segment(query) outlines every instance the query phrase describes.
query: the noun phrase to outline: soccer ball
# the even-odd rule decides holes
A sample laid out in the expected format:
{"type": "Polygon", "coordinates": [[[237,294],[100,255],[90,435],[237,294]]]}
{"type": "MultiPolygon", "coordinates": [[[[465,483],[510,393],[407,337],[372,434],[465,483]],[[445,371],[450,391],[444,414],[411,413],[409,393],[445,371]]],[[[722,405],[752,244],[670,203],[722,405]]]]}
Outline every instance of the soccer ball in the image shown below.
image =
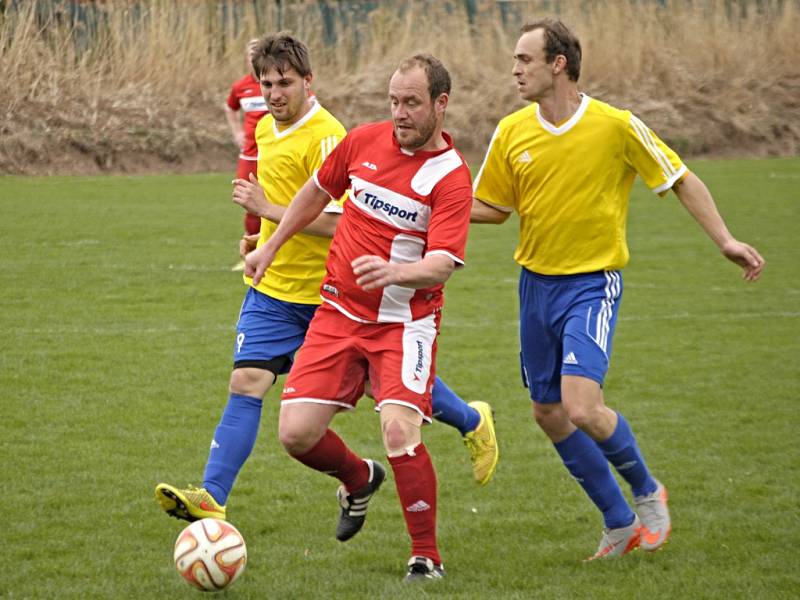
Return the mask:
{"type": "Polygon", "coordinates": [[[175,566],[180,575],[191,585],[203,591],[218,591],[230,586],[241,574],[245,567],[247,556],[245,541],[239,531],[231,523],[213,518],[205,518],[192,523],[183,530],[176,540],[174,551],[175,566]]]}

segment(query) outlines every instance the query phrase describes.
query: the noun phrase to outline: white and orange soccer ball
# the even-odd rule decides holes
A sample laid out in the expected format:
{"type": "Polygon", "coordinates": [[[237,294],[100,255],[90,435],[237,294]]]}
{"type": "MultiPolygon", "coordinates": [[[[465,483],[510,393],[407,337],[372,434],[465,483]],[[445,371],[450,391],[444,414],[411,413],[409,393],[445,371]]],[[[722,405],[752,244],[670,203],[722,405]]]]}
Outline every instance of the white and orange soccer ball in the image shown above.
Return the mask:
{"type": "Polygon", "coordinates": [[[192,523],[183,530],[176,540],[174,551],[175,566],[180,575],[191,585],[203,591],[218,591],[230,586],[241,574],[245,568],[247,553],[244,539],[238,530],[228,522],[212,518],[205,518],[192,523]]]}

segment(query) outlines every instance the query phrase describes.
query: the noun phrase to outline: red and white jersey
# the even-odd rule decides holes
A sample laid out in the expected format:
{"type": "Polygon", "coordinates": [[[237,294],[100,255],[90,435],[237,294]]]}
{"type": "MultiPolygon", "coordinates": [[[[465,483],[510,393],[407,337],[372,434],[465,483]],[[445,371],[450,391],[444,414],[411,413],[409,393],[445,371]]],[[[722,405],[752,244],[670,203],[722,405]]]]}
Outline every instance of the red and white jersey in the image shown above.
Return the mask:
{"type": "Polygon", "coordinates": [[[226,104],[234,111],[242,110],[244,114],[243,126],[244,140],[241,157],[256,160],[258,151],[255,139],[255,129],[259,120],[268,113],[268,107],[262,95],[259,82],[252,73],[236,81],[232,86],[226,104]]]}
{"type": "Polygon", "coordinates": [[[347,191],[348,197],[331,245],[326,265],[327,273],[321,288],[322,298],[353,320],[365,322],[404,322],[415,321],[440,310],[443,304],[443,284],[419,290],[393,285],[377,290],[366,291],[356,284],[350,261],[362,255],[376,255],[395,263],[411,263],[433,253],[449,256],[459,266],[463,265],[472,199],[470,172],[462,156],[453,147],[451,137],[444,133],[448,148],[432,152],[408,152],[400,147],[394,135],[392,123],[387,121],[361,126],[351,131],[334,149],[314,176],[316,184],[334,198],[339,198],[347,191]]]}

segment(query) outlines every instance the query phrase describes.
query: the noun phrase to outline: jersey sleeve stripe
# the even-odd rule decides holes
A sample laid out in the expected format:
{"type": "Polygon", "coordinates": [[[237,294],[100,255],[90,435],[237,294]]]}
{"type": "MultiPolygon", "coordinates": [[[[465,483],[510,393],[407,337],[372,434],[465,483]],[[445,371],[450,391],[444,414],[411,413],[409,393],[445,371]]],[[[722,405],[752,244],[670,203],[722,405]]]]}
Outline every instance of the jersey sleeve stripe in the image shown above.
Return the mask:
{"type": "Polygon", "coordinates": [[[681,165],[680,169],[671,177],[663,184],[651,190],[655,193],[660,194],[666,191],[672,187],[688,170],[686,165],[681,165]]]}
{"type": "Polygon", "coordinates": [[[440,254],[448,257],[456,263],[456,268],[460,268],[464,265],[464,261],[453,254],[446,250],[441,249],[437,250],[432,250],[425,253],[425,257],[432,255],[440,254]]]}
{"type": "Polygon", "coordinates": [[[475,199],[479,202],[497,210],[501,212],[507,213],[511,213],[515,210],[513,207],[497,205],[482,199],[476,196],[475,199]]]}
{"type": "Polygon", "coordinates": [[[336,144],[337,140],[337,136],[329,136],[324,138],[320,141],[321,155],[323,162],[327,156],[331,153],[336,144]]]}
{"type": "Polygon", "coordinates": [[[631,115],[631,124],[637,136],[642,143],[654,159],[658,162],[662,169],[665,179],[669,180],[675,173],[675,169],[672,165],[669,159],[659,147],[653,138],[650,132],[643,122],[633,115],[631,115]]]}
{"type": "Polygon", "coordinates": [[[498,135],[499,131],[499,125],[495,130],[489,143],[483,162],[475,179],[473,183],[473,191],[477,190],[479,183],[493,147],[493,145],[498,135]]]}
{"type": "Polygon", "coordinates": [[[317,172],[318,174],[318,169],[313,172],[312,177],[316,186],[321,190],[328,194],[331,198],[335,197],[326,189],[320,184],[318,179],[317,172]]]}
{"type": "Polygon", "coordinates": [[[344,212],[344,208],[337,201],[331,200],[325,207],[322,212],[324,213],[342,214],[344,212]]]}

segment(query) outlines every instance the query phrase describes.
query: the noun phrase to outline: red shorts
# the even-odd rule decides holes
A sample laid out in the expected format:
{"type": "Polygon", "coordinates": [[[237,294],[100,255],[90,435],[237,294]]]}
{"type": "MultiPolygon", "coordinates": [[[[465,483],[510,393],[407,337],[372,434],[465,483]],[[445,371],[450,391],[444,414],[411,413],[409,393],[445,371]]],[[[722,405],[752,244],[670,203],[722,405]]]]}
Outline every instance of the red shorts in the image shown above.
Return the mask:
{"type": "Polygon", "coordinates": [[[378,411],[383,403],[400,404],[417,410],[427,422],[431,420],[431,390],[435,376],[436,339],[439,327],[440,313],[407,323],[361,323],[348,318],[331,305],[324,302],[317,310],[285,383],[282,395],[282,403],[307,402],[333,404],[352,409],[363,394],[365,381],[369,378],[378,411]]]}

